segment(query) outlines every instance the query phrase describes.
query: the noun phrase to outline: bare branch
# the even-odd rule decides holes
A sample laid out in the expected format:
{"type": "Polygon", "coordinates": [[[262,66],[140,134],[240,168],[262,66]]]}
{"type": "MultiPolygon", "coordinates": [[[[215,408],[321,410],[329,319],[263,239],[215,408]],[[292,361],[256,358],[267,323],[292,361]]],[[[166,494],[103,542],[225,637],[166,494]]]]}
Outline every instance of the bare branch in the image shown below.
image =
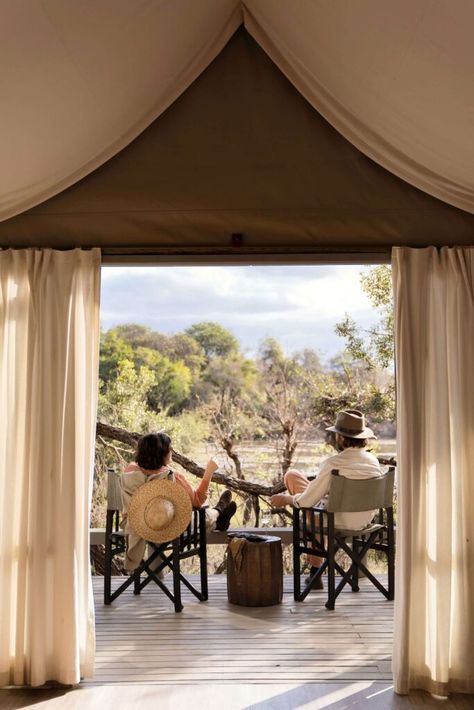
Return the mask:
{"type": "MultiPolygon", "coordinates": [[[[286,490],[282,481],[272,486],[265,486],[241,479],[235,478],[218,471],[213,474],[213,482],[221,484],[234,491],[242,493],[246,493],[256,496],[270,496],[286,490]]],[[[97,435],[109,438],[135,446],[141,434],[128,431],[99,422],[97,424],[97,435]]],[[[204,473],[204,469],[193,461],[177,451],[173,449],[173,460],[194,476],[202,478],[204,473]]]]}

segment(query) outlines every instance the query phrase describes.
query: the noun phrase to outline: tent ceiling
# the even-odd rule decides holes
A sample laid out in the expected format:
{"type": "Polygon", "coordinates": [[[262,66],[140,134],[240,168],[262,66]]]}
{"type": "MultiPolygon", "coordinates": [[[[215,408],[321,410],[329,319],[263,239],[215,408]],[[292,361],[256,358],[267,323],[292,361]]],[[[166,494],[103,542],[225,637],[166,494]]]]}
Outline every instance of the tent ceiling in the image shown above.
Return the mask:
{"type": "Polygon", "coordinates": [[[446,204],[409,185],[370,160],[343,138],[306,102],[242,27],[210,66],[171,107],[122,152],[75,185],[34,208],[0,224],[1,246],[48,246],[62,248],[77,246],[99,246],[103,248],[229,248],[232,233],[242,233],[247,248],[332,249],[345,248],[370,249],[401,245],[474,244],[474,215],[446,204]]]}

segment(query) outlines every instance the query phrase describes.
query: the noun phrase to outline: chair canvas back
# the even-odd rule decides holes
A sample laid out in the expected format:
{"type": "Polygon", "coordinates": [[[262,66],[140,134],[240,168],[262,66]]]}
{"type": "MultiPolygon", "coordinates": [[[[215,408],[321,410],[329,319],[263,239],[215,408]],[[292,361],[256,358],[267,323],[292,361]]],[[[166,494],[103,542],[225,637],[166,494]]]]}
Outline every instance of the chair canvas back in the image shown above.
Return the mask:
{"type": "Polygon", "coordinates": [[[392,466],[383,476],[366,479],[352,479],[339,475],[337,470],[332,471],[328,503],[326,508],[327,512],[360,512],[389,507],[393,505],[394,470],[392,466]]]}
{"type": "Polygon", "coordinates": [[[120,474],[114,470],[109,468],[107,472],[107,510],[118,511],[122,511],[122,495],[120,483],[120,474]]]}

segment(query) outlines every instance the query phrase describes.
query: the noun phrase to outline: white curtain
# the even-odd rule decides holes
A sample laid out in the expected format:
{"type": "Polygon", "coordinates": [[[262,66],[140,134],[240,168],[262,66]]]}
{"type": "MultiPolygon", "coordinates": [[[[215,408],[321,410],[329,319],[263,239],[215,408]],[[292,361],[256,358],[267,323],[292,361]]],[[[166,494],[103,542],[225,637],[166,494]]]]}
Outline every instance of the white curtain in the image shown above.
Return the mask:
{"type": "Polygon", "coordinates": [[[49,680],[71,685],[92,674],[94,657],[94,615],[89,562],[89,515],[92,486],[98,371],[100,250],[88,251],[12,250],[0,251],[0,511],[0,684],[39,686],[49,680]]]}
{"type": "Polygon", "coordinates": [[[417,687],[442,696],[452,692],[474,692],[474,380],[474,248],[443,248],[439,250],[432,247],[424,249],[395,248],[392,259],[394,287],[398,424],[397,437],[398,477],[397,564],[395,610],[394,673],[395,689],[401,694],[417,687]]]}

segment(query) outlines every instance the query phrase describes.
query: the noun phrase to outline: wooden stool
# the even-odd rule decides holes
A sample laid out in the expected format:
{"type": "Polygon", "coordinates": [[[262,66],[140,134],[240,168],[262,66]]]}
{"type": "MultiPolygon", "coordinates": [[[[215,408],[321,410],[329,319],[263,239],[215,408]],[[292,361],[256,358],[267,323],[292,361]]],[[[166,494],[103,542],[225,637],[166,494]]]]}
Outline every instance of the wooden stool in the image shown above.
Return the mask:
{"type": "Polygon", "coordinates": [[[281,604],[283,592],[283,570],[281,541],[279,537],[271,536],[261,536],[240,534],[231,538],[227,552],[227,586],[229,602],[237,605],[259,607],[281,604]]]}

